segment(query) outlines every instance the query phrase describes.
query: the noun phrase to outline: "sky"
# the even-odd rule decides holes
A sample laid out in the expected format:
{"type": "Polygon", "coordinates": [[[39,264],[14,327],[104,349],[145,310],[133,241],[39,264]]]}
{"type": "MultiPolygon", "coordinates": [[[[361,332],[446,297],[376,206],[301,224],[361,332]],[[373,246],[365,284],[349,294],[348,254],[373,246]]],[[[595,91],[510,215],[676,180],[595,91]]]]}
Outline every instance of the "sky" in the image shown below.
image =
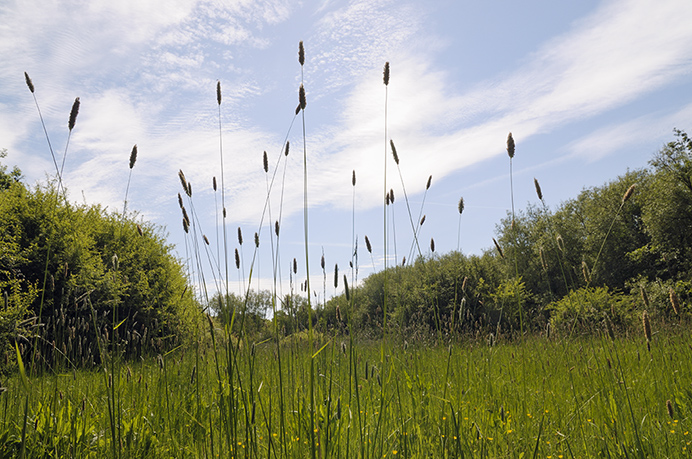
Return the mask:
{"type": "Polygon", "coordinates": [[[139,155],[132,172],[127,210],[160,226],[178,257],[204,269],[204,281],[212,292],[225,276],[221,182],[227,215],[225,224],[231,291],[241,292],[252,270],[252,288],[273,288],[273,260],[277,260],[277,289],[285,294],[307,277],[304,223],[304,157],[307,161],[308,258],[313,299],[321,301],[343,291],[343,281],[334,289],[334,265],[353,282],[355,274],[350,268],[355,240],[358,245],[358,280],[389,265],[420,256],[437,256],[456,250],[471,256],[491,248],[497,225],[512,207],[506,137],[511,131],[517,147],[512,164],[514,201],[517,211],[537,202],[533,179],[539,180],[547,204],[554,209],[586,188],[601,185],[631,170],[646,167],[653,154],[673,138],[673,127],[692,132],[692,2],[687,0],[477,1],[371,0],[4,0],[0,5],[0,147],[8,150],[3,163],[20,167],[28,184],[44,183],[57,174],[32,94],[25,83],[24,72],[29,73],[57,162],[62,162],[68,138],[67,122],[74,99],[80,97],[80,111],[67,148],[63,178],[70,200],[122,211],[129,174],[128,160],[134,143],[139,155]],[[177,194],[183,192],[177,171],[182,170],[192,186],[193,231],[196,237],[184,234],[177,194]],[[306,91],[307,109],[295,116],[301,81],[306,91]],[[385,211],[383,196],[391,188],[396,199],[385,211]],[[305,45],[305,66],[298,63],[298,42],[305,45]],[[390,62],[390,83],[383,85],[384,62],[390,62]],[[253,233],[258,232],[261,246],[254,261],[253,233]],[[415,249],[413,229],[425,214],[415,249]],[[400,162],[397,168],[388,143],[394,141],[400,162]],[[280,239],[270,237],[274,223],[280,220],[280,239]],[[234,249],[242,255],[242,269],[235,270],[234,249]],[[298,270],[292,284],[289,272],[295,257],[298,270]],[[262,168],[264,151],[268,154],[269,173],[262,168]],[[245,239],[241,247],[236,237],[239,226],[245,239]],[[192,256],[196,245],[202,255],[197,263],[192,256]],[[217,104],[217,82],[221,84],[222,102],[217,104]],[[364,236],[372,243],[372,255],[366,251],[364,236]],[[324,254],[327,281],[319,262],[324,254]],[[465,204],[461,216],[457,206],[462,196],[465,204]],[[385,212],[388,244],[385,257],[385,212]],[[202,234],[211,242],[205,251],[202,234]]]}

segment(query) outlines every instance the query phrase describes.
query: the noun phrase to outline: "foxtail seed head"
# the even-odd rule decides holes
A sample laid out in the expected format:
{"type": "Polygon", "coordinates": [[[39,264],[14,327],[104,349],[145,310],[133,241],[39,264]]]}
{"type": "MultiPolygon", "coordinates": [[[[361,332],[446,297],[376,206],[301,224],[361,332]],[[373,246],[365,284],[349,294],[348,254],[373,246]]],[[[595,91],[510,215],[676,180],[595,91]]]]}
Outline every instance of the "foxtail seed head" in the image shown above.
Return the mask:
{"type": "Polygon", "coordinates": [[[623,196],[622,201],[623,206],[625,202],[630,199],[635,189],[636,184],[632,184],[627,190],[623,196]]]}
{"type": "Polygon", "coordinates": [[[350,301],[350,293],[346,275],[344,273],[343,277],[343,281],[344,283],[346,300],[349,301],[350,301]]]}
{"type": "Polygon", "coordinates": [[[178,193],[178,200],[179,206],[182,210],[184,203],[183,205],[183,201],[180,193],[178,193]]]}
{"type": "Polygon", "coordinates": [[[562,252],[564,252],[565,248],[564,241],[561,235],[558,234],[556,238],[557,245],[559,250],[562,252]]]}
{"type": "Polygon", "coordinates": [[[368,251],[368,252],[372,254],[372,247],[369,239],[367,235],[366,234],[365,239],[366,247],[368,251]]]}
{"type": "Polygon", "coordinates": [[[434,238],[431,238],[430,246],[431,252],[435,253],[435,245],[434,238]]]}
{"type": "Polygon", "coordinates": [[[507,151],[510,158],[510,159],[514,157],[515,153],[515,143],[511,131],[508,135],[507,140],[507,151]]]}
{"type": "Polygon", "coordinates": [[[325,259],[324,254],[322,254],[320,264],[323,271],[325,270],[325,259]]]}
{"type": "Polygon", "coordinates": [[[235,248],[235,260],[236,268],[239,269],[240,269],[240,259],[239,252],[237,248],[235,248]]]}
{"type": "Polygon", "coordinates": [[[259,248],[260,243],[259,236],[259,235],[256,231],[254,235],[255,244],[256,248],[259,248]]]}
{"type": "Polygon", "coordinates": [[[285,152],[285,156],[288,156],[289,154],[289,150],[290,144],[288,140],[286,143],[284,154],[285,152]]]}
{"type": "Polygon", "coordinates": [[[178,174],[182,187],[186,194],[188,193],[188,189],[187,182],[186,178],[182,170],[183,169],[180,169],[178,174]]]}
{"type": "Polygon", "coordinates": [[[582,266],[581,264],[582,272],[583,276],[586,283],[586,284],[590,284],[591,280],[591,278],[588,266],[586,262],[582,260],[582,266]]]}
{"type": "Polygon", "coordinates": [[[539,183],[535,177],[534,179],[534,183],[536,191],[537,197],[538,195],[539,200],[543,201],[543,194],[539,183]]]}
{"type": "Polygon", "coordinates": [[[352,186],[356,187],[355,186],[356,184],[356,174],[355,170],[353,170],[352,177],[352,186]]]}
{"type": "Polygon", "coordinates": [[[295,257],[293,260],[293,273],[296,274],[297,274],[297,261],[295,257]]]}
{"type": "Polygon", "coordinates": [[[205,244],[208,246],[210,245],[210,243],[206,235],[203,235],[203,239],[205,244]]]}
{"type": "Polygon", "coordinates": [[[462,282],[462,284],[461,288],[464,293],[466,290],[468,278],[469,277],[465,276],[462,282]]]}
{"type": "Polygon", "coordinates": [[[25,80],[28,87],[31,93],[33,94],[35,90],[33,83],[27,72],[24,72],[25,80]]]}
{"type": "Polygon", "coordinates": [[[432,175],[430,175],[427,182],[426,187],[426,191],[430,188],[432,179],[432,175]]]}
{"type": "Polygon", "coordinates": [[[677,295],[673,288],[671,287],[669,291],[669,295],[671,304],[676,315],[679,315],[680,311],[680,309],[679,300],[677,295]]]}
{"type": "Polygon", "coordinates": [[[461,197],[458,203],[458,211],[460,215],[463,213],[464,209],[464,199],[465,198],[461,197]]]}
{"type": "Polygon", "coordinates": [[[217,103],[220,107],[222,99],[221,88],[220,80],[217,80],[216,95],[217,93],[217,103]]]}
{"type": "Polygon", "coordinates": [[[80,99],[81,98],[77,97],[74,102],[71,110],[69,119],[68,123],[68,127],[70,131],[74,128],[79,110],[80,104],[80,99]]]}
{"type": "Polygon", "coordinates": [[[392,152],[393,157],[396,164],[399,165],[399,159],[393,140],[390,139],[390,144],[392,152]]]}
{"type": "Polygon", "coordinates": [[[390,198],[390,203],[393,204],[395,200],[393,189],[390,189],[390,194],[389,192],[390,198]]]}
{"type": "Polygon", "coordinates": [[[301,84],[299,90],[299,105],[300,109],[304,110],[306,107],[306,97],[305,90],[303,84],[301,84]]]}
{"type": "Polygon", "coordinates": [[[237,232],[237,236],[239,244],[242,246],[243,242],[243,239],[241,227],[238,227],[237,232]]]}
{"type": "Polygon", "coordinates": [[[339,271],[338,264],[335,264],[334,273],[334,287],[335,289],[338,288],[338,273],[339,271]]]}
{"type": "Polygon", "coordinates": [[[386,86],[388,86],[390,77],[390,66],[389,62],[386,62],[384,67],[383,74],[383,81],[386,86]]]}
{"type": "Polygon", "coordinates": [[[137,158],[137,153],[138,153],[137,149],[137,145],[135,144],[132,149],[130,156],[129,163],[129,167],[131,170],[134,166],[137,158]]]}
{"type": "Polygon", "coordinates": [[[299,44],[299,62],[301,66],[303,66],[305,61],[305,55],[303,41],[300,41],[299,44]]]}
{"type": "Polygon", "coordinates": [[[645,310],[642,315],[642,322],[644,330],[644,332],[647,342],[651,342],[652,334],[649,316],[646,310],[645,310]]]}
{"type": "Polygon", "coordinates": [[[503,257],[504,259],[504,255],[502,250],[499,244],[496,240],[497,239],[493,238],[493,241],[496,248],[498,252],[502,259],[503,257]]]}
{"type": "Polygon", "coordinates": [[[424,214],[420,221],[419,226],[422,226],[425,222],[426,218],[426,214],[425,216],[424,214]]]}
{"type": "Polygon", "coordinates": [[[217,183],[216,178],[217,177],[213,176],[212,185],[213,185],[213,189],[216,193],[217,189],[217,183]]]}
{"type": "Polygon", "coordinates": [[[275,222],[275,233],[277,237],[279,236],[279,232],[280,228],[278,220],[276,221],[275,222]]]}
{"type": "Polygon", "coordinates": [[[267,153],[268,152],[264,151],[263,156],[263,166],[265,173],[268,173],[268,160],[267,153]]]}

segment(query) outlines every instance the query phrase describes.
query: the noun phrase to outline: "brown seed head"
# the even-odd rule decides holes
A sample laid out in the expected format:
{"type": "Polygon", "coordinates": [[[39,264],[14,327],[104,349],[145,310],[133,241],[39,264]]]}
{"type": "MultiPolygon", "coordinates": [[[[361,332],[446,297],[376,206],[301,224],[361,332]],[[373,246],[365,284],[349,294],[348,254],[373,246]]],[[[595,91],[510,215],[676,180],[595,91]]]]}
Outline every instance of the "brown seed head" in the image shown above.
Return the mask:
{"type": "Polygon", "coordinates": [[[503,257],[504,259],[504,255],[502,250],[498,242],[497,242],[495,238],[493,238],[493,241],[498,252],[502,259],[503,257]]]}
{"type": "Polygon", "coordinates": [[[182,169],[180,169],[178,175],[183,189],[186,194],[187,194],[188,190],[187,181],[182,169]]]}
{"type": "Polygon", "coordinates": [[[666,406],[669,417],[674,420],[675,418],[673,405],[671,400],[670,399],[666,401],[666,406]]]}
{"type": "Polygon", "coordinates": [[[405,255],[402,259],[402,266],[405,266],[406,262],[406,259],[405,255]]]}
{"type": "Polygon", "coordinates": [[[461,287],[463,292],[467,291],[466,290],[468,278],[466,275],[463,280],[462,285],[461,287]]]}
{"type": "Polygon", "coordinates": [[[350,301],[350,293],[346,275],[344,273],[343,277],[343,281],[344,283],[346,300],[349,301],[350,301]]]}
{"type": "Polygon", "coordinates": [[[239,244],[242,246],[243,242],[243,240],[242,231],[240,227],[238,227],[237,232],[237,236],[239,244]]]}
{"type": "Polygon", "coordinates": [[[338,273],[339,269],[338,268],[338,264],[335,264],[334,273],[334,288],[338,288],[338,273]]]}
{"type": "Polygon", "coordinates": [[[624,204],[632,195],[635,189],[635,184],[632,184],[627,190],[623,196],[622,201],[623,206],[624,204]]]}
{"type": "Polygon", "coordinates": [[[388,193],[386,193],[385,198],[385,203],[388,207],[390,203],[390,194],[388,193]]]}
{"type": "Polygon", "coordinates": [[[189,226],[187,222],[187,219],[186,221],[184,217],[182,221],[183,224],[183,228],[185,232],[185,233],[189,233],[189,226]]]}
{"type": "Polygon", "coordinates": [[[325,260],[324,253],[321,257],[321,259],[320,264],[323,271],[325,270],[325,260]]]}
{"type": "Polygon", "coordinates": [[[646,291],[643,286],[640,286],[640,293],[642,300],[644,304],[647,309],[650,307],[649,299],[646,291]]]}
{"type": "Polygon", "coordinates": [[[431,252],[435,253],[435,243],[433,238],[431,238],[430,246],[431,252]]]}
{"type": "Polygon", "coordinates": [[[285,156],[287,156],[289,155],[289,151],[290,143],[288,140],[286,143],[284,154],[285,152],[285,156]]]}
{"type": "Polygon", "coordinates": [[[187,222],[187,223],[189,227],[190,221],[190,220],[187,212],[185,208],[186,207],[182,207],[182,212],[184,220],[187,222]]]}
{"type": "Polygon", "coordinates": [[[395,201],[395,199],[393,189],[390,189],[390,194],[389,192],[390,198],[390,202],[392,205],[395,201]]]}
{"type": "Polygon", "coordinates": [[[383,74],[383,81],[386,86],[389,84],[390,74],[390,66],[389,62],[386,62],[384,67],[383,74]]]}
{"type": "Polygon", "coordinates": [[[227,215],[227,212],[225,206],[222,210],[222,214],[224,219],[226,219],[227,215]]]}
{"type": "Polygon", "coordinates": [[[430,175],[427,182],[426,187],[426,191],[430,188],[432,179],[432,175],[430,175]]]}
{"type": "Polygon", "coordinates": [[[301,66],[303,66],[305,61],[305,55],[303,41],[300,41],[299,44],[299,62],[301,66]]]}
{"type": "Polygon", "coordinates": [[[458,211],[460,215],[463,213],[464,209],[464,199],[465,198],[461,197],[458,203],[458,211]]]}
{"type": "Polygon", "coordinates": [[[306,107],[306,97],[305,90],[303,84],[301,84],[299,90],[299,103],[300,109],[304,110],[306,107]]]}
{"type": "Polygon", "coordinates": [[[137,145],[135,144],[132,149],[129,161],[129,168],[131,169],[133,168],[137,158],[137,153],[138,153],[137,149],[137,145]]]}
{"type": "Polygon", "coordinates": [[[647,342],[651,342],[652,335],[650,321],[647,311],[644,311],[642,315],[642,321],[645,335],[647,342]]]}
{"type": "Polygon", "coordinates": [[[545,260],[543,249],[542,247],[539,247],[539,255],[542,267],[545,270],[543,271],[547,271],[547,264],[545,260]]]}
{"type": "Polygon", "coordinates": [[[399,165],[399,159],[393,140],[390,139],[390,144],[392,152],[393,157],[396,164],[399,165]]]}
{"type": "Polygon", "coordinates": [[[135,225],[137,226],[137,230],[140,236],[144,236],[144,233],[142,228],[139,224],[135,225]]]}
{"type": "Polygon", "coordinates": [[[296,108],[295,111],[295,115],[298,115],[300,112],[301,108],[301,104],[299,103],[296,108]]]}
{"type": "Polygon", "coordinates": [[[356,174],[355,170],[353,170],[352,175],[352,186],[354,186],[355,188],[356,182],[356,174]]]}
{"type": "Polygon", "coordinates": [[[368,252],[372,254],[372,247],[369,239],[367,235],[366,234],[365,239],[366,247],[368,251],[368,252]]]}
{"type": "Polygon", "coordinates": [[[33,83],[27,72],[24,72],[25,80],[28,87],[31,93],[33,94],[35,90],[33,83]]]}
{"type": "Polygon", "coordinates": [[[68,127],[70,131],[74,128],[79,110],[80,104],[80,99],[81,98],[77,97],[74,102],[71,110],[69,119],[68,123],[68,127]]]}
{"type": "Polygon", "coordinates": [[[671,304],[676,315],[679,315],[680,311],[680,309],[679,300],[677,295],[673,288],[671,287],[669,291],[669,295],[671,304]]]}
{"type": "Polygon", "coordinates": [[[279,232],[280,228],[278,220],[275,223],[275,233],[277,237],[279,236],[279,232]]]}
{"type": "Polygon", "coordinates": [[[582,267],[582,273],[585,281],[588,285],[591,281],[591,278],[588,266],[586,262],[582,260],[581,269],[582,267]]]}
{"type": "Polygon", "coordinates": [[[178,193],[178,200],[179,206],[182,210],[184,203],[183,205],[183,200],[180,193],[178,193]]]}
{"type": "Polygon", "coordinates": [[[565,248],[564,243],[562,236],[558,234],[556,238],[557,245],[559,250],[562,252],[564,252],[565,248]]]}
{"type": "Polygon", "coordinates": [[[507,151],[510,158],[510,159],[514,157],[515,153],[515,143],[511,131],[508,135],[507,140],[507,151]]]}
{"type": "Polygon", "coordinates": [[[543,201],[543,194],[539,183],[535,177],[534,179],[534,183],[536,191],[537,197],[538,195],[539,200],[543,201]]]}
{"type": "Polygon", "coordinates": [[[256,248],[259,248],[260,243],[259,236],[259,235],[256,231],[254,235],[255,244],[256,248]]]}
{"type": "Polygon", "coordinates": [[[216,193],[217,189],[217,183],[216,178],[217,177],[213,176],[212,185],[213,185],[213,189],[216,193]]]}
{"type": "Polygon", "coordinates": [[[191,182],[188,182],[187,193],[188,196],[191,197],[192,197],[192,187],[191,182]]]}
{"type": "Polygon", "coordinates": [[[425,222],[426,218],[426,214],[425,216],[424,214],[420,221],[419,225],[422,226],[425,222]]]}
{"type": "Polygon", "coordinates": [[[205,244],[208,246],[210,245],[210,243],[206,235],[203,235],[203,239],[205,244]]]}
{"type": "Polygon", "coordinates": [[[268,173],[268,160],[267,153],[268,152],[264,151],[263,156],[263,166],[265,173],[268,173]]]}
{"type": "Polygon", "coordinates": [[[221,87],[220,80],[217,80],[216,95],[217,93],[217,104],[220,105],[222,100],[221,87]]]}
{"type": "Polygon", "coordinates": [[[240,267],[240,257],[239,252],[237,248],[235,248],[235,260],[236,268],[239,269],[240,267]]]}
{"type": "Polygon", "coordinates": [[[297,261],[295,257],[293,260],[293,273],[296,274],[297,274],[297,261]]]}

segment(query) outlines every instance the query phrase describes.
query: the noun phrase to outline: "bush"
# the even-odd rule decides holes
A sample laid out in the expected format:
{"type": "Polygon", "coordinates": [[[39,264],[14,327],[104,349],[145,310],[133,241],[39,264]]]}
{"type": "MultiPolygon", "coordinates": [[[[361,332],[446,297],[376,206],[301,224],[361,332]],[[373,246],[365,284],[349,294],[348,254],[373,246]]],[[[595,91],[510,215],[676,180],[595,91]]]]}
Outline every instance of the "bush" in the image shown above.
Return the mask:
{"type": "Polygon", "coordinates": [[[550,326],[555,331],[567,333],[574,331],[581,333],[590,333],[600,330],[616,331],[625,329],[633,325],[637,315],[630,297],[618,292],[610,292],[607,287],[584,287],[577,290],[573,290],[560,300],[550,303],[547,308],[550,314],[550,326]]]}

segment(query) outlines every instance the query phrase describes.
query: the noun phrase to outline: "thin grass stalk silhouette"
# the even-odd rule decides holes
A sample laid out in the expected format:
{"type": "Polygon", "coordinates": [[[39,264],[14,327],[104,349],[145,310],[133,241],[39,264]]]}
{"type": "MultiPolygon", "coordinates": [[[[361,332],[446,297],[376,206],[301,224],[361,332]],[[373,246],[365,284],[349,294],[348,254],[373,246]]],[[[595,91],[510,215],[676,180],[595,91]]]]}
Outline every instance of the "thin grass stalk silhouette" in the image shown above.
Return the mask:
{"type": "MultiPolygon", "coordinates": [[[[417,237],[416,227],[412,217],[409,200],[407,194],[403,177],[400,167],[399,161],[400,161],[396,148],[392,140],[390,138],[390,144],[394,161],[395,161],[400,179],[402,185],[402,189],[404,194],[404,199],[406,203],[407,210],[413,234],[414,240],[413,242],[418,250],[419,256],[423,255],[422,254],[417,237]]],[[[410,258],[412,251],[409,252],[409,258],[410,258]]]]}
{"type": "Polygon", "coordinates": [[[418,246],[419,256],[423,256],[420,248],[418,245],[418,239],[423,223],[425,220],[425,216],[423,213],[425,203],[428,191],[431,185],[432,179],[432,175],[430,175],[426,183],[426,186],[421,204],[419,211],[418,219],[414,231],[414,240],[411,245],[408,258],[412,260],[414,248],[418,246]]]}

